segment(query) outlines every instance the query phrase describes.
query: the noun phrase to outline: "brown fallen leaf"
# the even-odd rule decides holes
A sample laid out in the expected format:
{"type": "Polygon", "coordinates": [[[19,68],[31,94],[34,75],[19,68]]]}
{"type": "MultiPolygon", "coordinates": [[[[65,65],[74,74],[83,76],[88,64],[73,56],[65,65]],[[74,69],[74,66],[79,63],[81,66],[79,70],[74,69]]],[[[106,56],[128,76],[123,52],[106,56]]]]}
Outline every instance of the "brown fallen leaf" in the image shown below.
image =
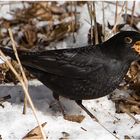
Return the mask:
{"type": "Polygon", "coordinates": [[[57,14],[62,14],[66,12],[67,11],[63,10],[65,9],[59,6],[53,5],[49,7],[51,8],[50,9],[52,13],[57,14]]]}
{"type": "MultiPolygon", "coordinates": [[[[28,133],[26,134],[28,135],[26,135],[21,139],[26,140],[31,140],[29,139],[36,140],[43,139],[42,134],[40,130],[39,126],[38,126],[33,129],[28,133]]],[[[42,128],[43,127],[48,123],[44,122],[46,123],[41,124],[42,128]]]]}
{"type": "Polygon", "coordinates": [[[130,112],[130,106],[128,104],[127,106],[122,103],[120,103],[119,106],[120,110],[125,113],[134,120],[136,124],[139,124],[140,123],[139,120],[136,119],[130,112]]]}
{"type": "Polygon", "coordinates": [[[134,105],[132,105],[130,109],[130,112],[137,114],[140,114],[140,108],[138,106],[134,105]]]}
{"type": "Polygon", "coordinates": [[[81,123],[85,117],[86,116],[80,115],[65,115],[64,118],[66,120],[74,122],[81,123]]]}
{"type": "Polygon", "coordinates": [[[130,140],[131,138],[127,135],[125,135],[124,138],[126,140],[130,140]]]}

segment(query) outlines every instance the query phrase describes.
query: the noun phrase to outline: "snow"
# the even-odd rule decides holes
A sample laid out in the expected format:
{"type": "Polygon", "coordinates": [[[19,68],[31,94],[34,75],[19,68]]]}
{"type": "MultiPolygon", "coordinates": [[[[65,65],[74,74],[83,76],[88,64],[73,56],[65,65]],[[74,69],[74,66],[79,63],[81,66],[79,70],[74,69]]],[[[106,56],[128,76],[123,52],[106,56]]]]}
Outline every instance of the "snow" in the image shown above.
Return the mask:
{"type": "MultiPolygon", "coordinates": [[[[67,114],[82,114],[86,116],[82,123],[71,122],[63,119],[62,115],[57,106],[54,106],[50,109],[49,106],[54,100],[52,96],[51,91],[46,87],[42,85],[35,86],[31,84],[29,87],[29,90],[35,106],[37,110],[37,114],[39,119],[41,123],[48,122],[44,130],[49,138],[50,139],[57,139],[62,137],[62,132],[66,132],[70,134],[69,139],[95,139],[102,140],[103,138],[110,139],[114,139],[114,137],[93,120],[83,111],[76,105],[74,101],[71,101],[67,99],[61,98],[60,100],[67,114]],[[81,130],[81,127],[82,127],[88,131],[81,130]]],[[[2,85],[1,88],[1,97],[9,94],[13,97],[11,99],[3,104],[6,107],[0,109],[0,114],[1,112],[0,119],[1,124],[0,127],[0,133],[3,139],[19,139],[23,137],[30,130],[34,128],[37,124],[35,119],[30,108],[28,108],[26,116],[22,114],[23,104],[23,92],[20,86],[14,86],[12,85],[6,86],[2,85]]],[[[125,114],[115,114],[115,108],[114,103],[106,98],[108,97],[104,97],[99,99],[88,101],[83,101],[83,104],[99,119],[100,123],[106,127],[110,132],[116,131],[118,137],[123,139],[124,135],[135,136],[136,139],[140,136],[138,131],[139,125],[135,124],[134,126],[134,120],[133,120],[125,114]],[[116,124],[112,123],[116,120],[116,124]]],[[[140,118],[137,114],[136,118],[140,118]]]]}
{"type": "MultiPolygon", "coordinates": [[[[29,92],[37,111],[37,115],[41,123],[48,122],[44,129],[47,136],[49,140],[55,140],[63,137],[62,131],[69,133],[68,139],[75,140],[94,140],[92,139],[101,140],[105,139],[112,140],[116,138],[113,136],[96,122],[89,117],[75,102],[64,98],[61,98],[60,100],[67,114],[82,114],[86,116],[84,120],[81,123],[71,122],[64,119],[61,112],[57,105],[54,105],[51,109],[49,105],[55,102],[55,101],[50,90],[39,82],[35,80],[36,81],[30,81],[29,86],[29,92]],[[84,130],[80,128],[86,129],[84,130]]],[[[26,116],[22,114],[23,104],[23,91],[20,85],[15,86],[12,84],[5,85],[1,85],[0,88],[1,92],[0,93],[0,97],[10,94],[12,98],[7,101],[3,103],[4,108],[0,107],[0,134],[4,140],[12,140],[21,139],[32,129],[37,126],[37,123],[30,107],[28,107],[26,116]]],[[[127,135],[132,138],[140,139],[139,129],[139,124],[135,124],[134,120],[126,114],[115,114],[115,106],[113,102],[106,97],[104,97],[99,99],[83,101],[83,103],[98,119],[100,123],[108,129],[111,133],[116,132],[116,136],[120,138],[120,139],[124,139],[124,136],[127,135]]],[[[86,21],[90,21],[86,5],[81,10],[81,16],[80,18],[82,26],[77,36],[77,41],[75,45],[87,44],[87,34],[90,26],[86,21]]],[[[106,8],[106,19],[113,25],[114,18],[114,14],[115,6],[111,5],[110,8],[106,8]]],[[[10,19],[11,17],[7,12],[9,8],[9,5],[4,5],[0,11],[0,16],[6,17],[6,18],[10,19]]],[[[102,15],[101,8],[101,3],[99,3],[97,8],[97,21],[102,22],[102,16],[98,16],[98,15],[102,15]]],[[[66,47],[71,41],[70,39],[66,39],[63,43],[63,47],[66,47]]],[[[116,90],[118,93],[126,95],[128,91],[116,90]]],[[[135,115],[136,118],[140,120],[140,115],[135,115]]],[[[62,47],[59,43],[59,47],[62,47]]],[[[137,10],[138,13],[138,7],[137,10]]]]}

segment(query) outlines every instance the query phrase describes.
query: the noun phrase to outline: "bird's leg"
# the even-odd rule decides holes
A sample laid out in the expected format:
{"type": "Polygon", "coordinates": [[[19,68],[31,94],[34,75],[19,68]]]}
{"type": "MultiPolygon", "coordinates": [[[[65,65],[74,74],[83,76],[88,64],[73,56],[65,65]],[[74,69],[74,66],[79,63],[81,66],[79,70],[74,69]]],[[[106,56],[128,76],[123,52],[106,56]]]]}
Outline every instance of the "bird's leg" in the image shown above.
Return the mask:
{"type": "MultiPolygon", "coordinates": [[[[55,93],[53,93],[53,96],[56,100],[58,104],[63,115],[64,117],[65,115],[65,113],[61,103],[59,99],[59,95],[55,93]]],[[[51,107],[51,106],[50,105],[50,107],[51,107]]]]}
{"type": "Polygon", "coordinates": [[[91,118],[97,120],[95,121],[99,122],[97,118],[82,104],[82,100],[76,100],[75,102],[88,114],[91,118]]]}

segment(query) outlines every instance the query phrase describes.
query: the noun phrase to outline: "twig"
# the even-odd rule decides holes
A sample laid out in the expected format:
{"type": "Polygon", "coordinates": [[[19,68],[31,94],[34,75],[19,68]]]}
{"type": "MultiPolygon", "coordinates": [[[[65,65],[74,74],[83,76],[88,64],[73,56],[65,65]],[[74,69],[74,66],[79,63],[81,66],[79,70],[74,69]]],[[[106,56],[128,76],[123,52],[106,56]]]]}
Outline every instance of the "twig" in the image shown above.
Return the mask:
{"type": "MultiPolygon", "coordinates": [[[[113,27],[111,32],[116,32],[116,27],[118,23],[118,18],[122,13],[124,11],[125,3],[123,3],[122,8],[119,14],[117,14],[117,17],[116,22],[113,27]]],[[[117,5],[118,5],[118,4],[117,3],[117,5]]],[[[116,16],[116,13],[115,14],[116,16]]]]}
{"type": "Polygon", "coordinates": [[[87,19],[84,19],[90,26],[91,24],[87,19]]]}
{"type": "Polygon", "coordinates": [[[119,108],[124,112],[135,121],[135,123],[139,124],[140,122],[140,121],[136,119],[133,115],[129,114],[131,113],[121,105],[119,105],[119,108]]]}
{"type": "MultiPolygon", "coordinates": [[[[10,1],[12,2],[8,1],[7,2],[5,1],[0,1],[0,5],[14,5],[15,3],[14,1],[10,1]]],[[[16,1],[16,5],[18,3],[21,3],[21,1],[16,1]]]]}
{"type": "Polygon", "coordinates": [[[103,35],[103,41],[105,41],[105,12],[104,1],[102,1],[102,8],[103,20],[103,33],[104,37],[103,35]]]}
{"type": "Polygon", "coordinates": [[[118,1],[116,1],[116,5],[115,16],[114,23],[114,27],[113,28],[115,29],[111,29],[116,33],[116,27],[118,19],[118,1]]]}
{"type": "MultiPolygon", "coordinates": [[[[116,102],[117,101],[121,102],[124,101],[125,101],[132,104],[140,106],[140,103],[139,102],[128,99],[126,97],[120,96],[122,97],[112,98],[111,100],[116,102]]],[[[131,113],[126,110],[128,109],[126,109],[121,105],[119,105],[119,108],[133,119],[135,120],[135,123],[140,123],[140,121],[137,120],[134,116],[130,114],[131,113]]]]}
{"type": "MultiPolygon", "coordinates": [[[[109,4],[115,5],[115,3],[110,1],[104,1],[109,4]]],[[[128,11],[132,12],[132,9],[127,8],[128,11]]],[[[117,5],[120,7],[122,7],[122,5],[120,4],[117,5]]],[[[136,12],[135,12],[138,16],[140,14],[136,12]]]]}
{"type": "Polygon", "coordinates": [[[130,25],[132,26],[134,18],[134,14],[135,6],[135,1],[133,1],[132,11],[131,16],[131,20],[130,25]]]}
{"type": "Polygon", "coordinates": [[[100,123],[98,119],[95,117],[93,120],[95,121],[103,128],[113,136],[117,139],[119,139],[116,135],[110,132],[104,125],[100,123]]]}
{"type": "Polygon", "coordinates": [[[128,5],[128,1],[125,1],[125,23],[127,19],[127,17],[128,5]]]}
{"type": "Polygon", "coordinates": [[[96,19],[96,15],[95,2],[93,0],[93,16],[95,29],[94,31],[95,35],[95,44],[98,44],[99,43],[98,36],[98,28],[96,19]]]}
{"type": "Polygon", "coordinates": [[[124,101],[135,105],[140,106],[140,102],[139,102],[132,100],[128,99],[125,97],[116,97],[118,98],[113,98],[110,100],[115,101],[124,101]]]}
{"type": "MultiPolygon", "coordinates": [[[[72,19],[71,26],[73,39],[73,43],[77,42],[76,41],[75,34],[74,33],[75,27],[76,21],[75,23],[76,19],[76,12],[75,14],[76,11],[73,11],[73,3],[75,5],[75,4],[74,1],[71,1],[71,13],[72,19]],[[73,16],[74,18],[74,23],[73,20],[73,16]]],[[[75,6],[75,10],[76,10],[76,6],[75,6]]]]}
{"type": "Polygon", "coordinates": [[[91,36],[90,39],[90,43],[93,44],[92,37],[93,39],[93,28],[92,15],[91,10],[92,12],[92,7],[90,3],[88,1],[87,5],[90,19],[91,31],[90,32],[91,36]]]}
{"type": "Polygon", "coordinates": [[[118,17],[118,1],[116,1],[116,5],[115,16],[114,24],[116,24],[118,17]]]}
{"type": "MultiPolygon", "coordinates": [[[[24,72],[23,68],[19,59],[18,54],[16,48],[15,43],[11,29],[9,27],[8,31],[12,42],[12,45],[16,58],[19,65],[19,67],[21,71],[21,73],[23,77],[23,79],[25,83],[27,90],[28,88],[28,81],[24,72]]],[[[24,97],[24,103],[23,114],[26,114],[27,104],[26,94],[24,97]]]]}
{"type": "MultiPolygon", "coordinates": [[[[75,27],[74,25],[74,30],[75,32],[77,27],[75,26],[77,26],[76,22],[77,24],[77,2],[75,0],[74,5],[75,9],[74,14],[74,20],[75,24],[74,22],[75,27]]],[[[76,38],[74,32],[73,32],[74,44],[76,42],[76,38]]]]}

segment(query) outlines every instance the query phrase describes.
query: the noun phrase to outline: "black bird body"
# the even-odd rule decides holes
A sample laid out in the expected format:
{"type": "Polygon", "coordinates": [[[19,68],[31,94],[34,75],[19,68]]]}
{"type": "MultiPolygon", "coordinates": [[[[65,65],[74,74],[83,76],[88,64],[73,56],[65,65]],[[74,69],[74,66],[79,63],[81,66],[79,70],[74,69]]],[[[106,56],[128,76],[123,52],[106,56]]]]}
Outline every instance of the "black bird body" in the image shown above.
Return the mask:
{"type": "Polygon", "coordinates": [[[69,50],[47,51],[40,53],[36,55],[36,53],[32,55],[29,52],[28,56],[27,54],[23,55],[19,54],[21,59],[23,65],[44,84],[54,91],[54,93],[56,93],[59,95],[75,100],[91,99],[101,97],[106,95],[114,90],[119,84],[128,70],[129,66],[125,64],[126,62],[122,62],[118,60],[114,59],[113,60],[105,57],[101,52],[100,48],[94,48],[90,46],[86,47],[88,46],[77,49],[69,50]],[[26,59],[29,59],[30,56],[31,61],[27,62],[26,59]],[[21,56],[23,56],[22,60],[21,56]]]}
{"type": "MultiPolygon", "coordinates": [[[[138,32],[130,31],[125,31],[118,34],[113,37],[107,41],[94,47],[92,46],[87,46],[78,48],[66,49],[54,50],[39,52],[30,52],[18,51],[19,57],[24,67],[28,70],[34,75],[45,85],[51,89],[54,93],[54,95],[60,95],[77,101],[78,100],[92,99],[102,97],[108,94],[117,88],[120,83],[123,79],[129,68],[132,61],[139,59],[139,55],[132,48],[136,41],[140,40],[140,35],[138,32]],[[128,39],[124,41],[124,39],[129,36],[132,40],[131,45],[128,39]]],[[[0,48],[4,53],[15,59],[13,51],[5,48],[0,48]]]]}

